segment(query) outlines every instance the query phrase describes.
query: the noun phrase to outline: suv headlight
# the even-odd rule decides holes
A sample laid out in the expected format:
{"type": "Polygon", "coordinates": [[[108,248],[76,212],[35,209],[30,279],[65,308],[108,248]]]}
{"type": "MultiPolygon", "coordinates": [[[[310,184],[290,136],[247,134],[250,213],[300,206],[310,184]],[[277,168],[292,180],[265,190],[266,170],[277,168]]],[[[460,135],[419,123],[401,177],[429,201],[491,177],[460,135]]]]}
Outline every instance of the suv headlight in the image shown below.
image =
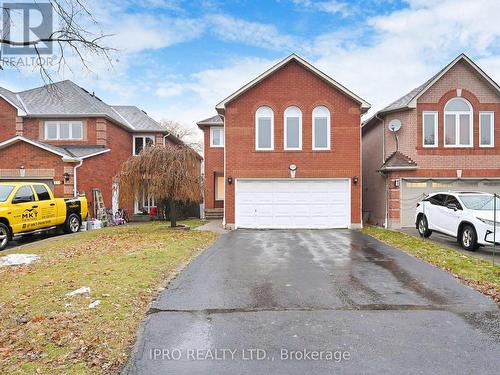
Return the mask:
{"type": "MultiPolygon", "coordinates": [[[[479,220],[488,225],[493,226],[494,226],[495,222],[495,221],[482,218],[476,218],[479,220]]],[[[497,227],[500,228],[500,222],[497,221],[496,224],[497,227]]]]}

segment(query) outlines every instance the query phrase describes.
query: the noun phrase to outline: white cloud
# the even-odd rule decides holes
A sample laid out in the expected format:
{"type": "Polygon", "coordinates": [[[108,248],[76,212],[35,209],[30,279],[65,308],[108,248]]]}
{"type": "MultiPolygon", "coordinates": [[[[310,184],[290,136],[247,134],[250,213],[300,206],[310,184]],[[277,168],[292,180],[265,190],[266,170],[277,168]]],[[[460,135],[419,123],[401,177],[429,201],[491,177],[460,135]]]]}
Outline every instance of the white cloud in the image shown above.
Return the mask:
{"type": "Polygon", "coordinates": [[[317,11],[334,14],[339,14],[344,17],[352,15],[354,7],[348,3],[334,0],[321,1],[307,0],[291,0],[295,5],[303,9],[308,10],[312,10],[317,11]]]}
{"type": "Polygon", "coordinates": [[[206,21],[211,25],[210,30],[222,40],[241,43],[249,45],[271,49],[280,50],[296,48],[298,44],[293,37],[280,33],[273,25],[248,21],[230,16],[221,14],[211,15],[206,17],[206,21]]]}

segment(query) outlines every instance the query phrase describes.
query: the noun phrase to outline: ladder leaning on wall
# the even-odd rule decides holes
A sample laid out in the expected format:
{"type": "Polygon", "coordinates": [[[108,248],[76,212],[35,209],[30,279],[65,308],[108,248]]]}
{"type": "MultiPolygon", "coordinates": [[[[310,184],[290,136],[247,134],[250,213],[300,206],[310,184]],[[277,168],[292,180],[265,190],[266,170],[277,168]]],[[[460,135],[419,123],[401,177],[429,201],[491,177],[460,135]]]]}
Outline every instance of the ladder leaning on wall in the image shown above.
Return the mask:
{"type": "Polygon", "coordinates": [[[104,202],[104,201],[101,190],[96,188],[92,188],[93,204],[93,208],[94,218],[103,222],[104,225],[107,224],[107,217],[106,208],[104,202]]]}

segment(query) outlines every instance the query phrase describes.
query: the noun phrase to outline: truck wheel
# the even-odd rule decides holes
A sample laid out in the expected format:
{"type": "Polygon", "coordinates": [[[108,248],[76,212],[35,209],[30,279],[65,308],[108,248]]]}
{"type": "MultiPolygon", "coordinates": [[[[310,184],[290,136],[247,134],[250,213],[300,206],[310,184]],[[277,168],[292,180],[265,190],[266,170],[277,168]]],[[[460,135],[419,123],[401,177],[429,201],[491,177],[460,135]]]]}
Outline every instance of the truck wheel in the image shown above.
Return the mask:
{"type": "Polygon", "coordinates": [[[6,224],[0,223],[0,250],[3,250],[7,245],[11,238],[10,230],[6,224]]]}
{"type": "Polygon", "coordinates": [[[421,236],[425,238],[429,238],[432,233],[432,232],[428,227],[428,223],[427,219],[425,215],[421,215],[418,220],[417,224],[417,228],[420,235],[421,236]]]}
{"type": "Polygon", "coordinates": [[[67,219],[65,223],[64,228],[65,233],[75,233],[79,231],[80,229],[81,224],[78,215],[74,214],[70,214],[67,219]]]}
{"type": "Polygon", "coordinates": [[[465,225],[462,229],[459,234],[459,241],[461,246],[466,250],[471,251],[475,251],[477,250],[479,246],[477,242],[477,235],[475,230],[473,226],[471,225],[465,225]]]}

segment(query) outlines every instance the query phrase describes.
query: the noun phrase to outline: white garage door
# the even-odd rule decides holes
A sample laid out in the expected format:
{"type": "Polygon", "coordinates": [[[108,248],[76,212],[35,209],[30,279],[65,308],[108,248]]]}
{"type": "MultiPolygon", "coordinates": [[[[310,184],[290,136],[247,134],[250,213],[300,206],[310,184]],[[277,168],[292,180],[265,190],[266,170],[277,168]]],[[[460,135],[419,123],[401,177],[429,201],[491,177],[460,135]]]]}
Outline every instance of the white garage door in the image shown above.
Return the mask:
{"type": "Polygon", "coordinates": [[[268,180],[236,180],[236,228],[347,228],[350,223],[350,180],[316,180],[298,179],[268,180]]]}

